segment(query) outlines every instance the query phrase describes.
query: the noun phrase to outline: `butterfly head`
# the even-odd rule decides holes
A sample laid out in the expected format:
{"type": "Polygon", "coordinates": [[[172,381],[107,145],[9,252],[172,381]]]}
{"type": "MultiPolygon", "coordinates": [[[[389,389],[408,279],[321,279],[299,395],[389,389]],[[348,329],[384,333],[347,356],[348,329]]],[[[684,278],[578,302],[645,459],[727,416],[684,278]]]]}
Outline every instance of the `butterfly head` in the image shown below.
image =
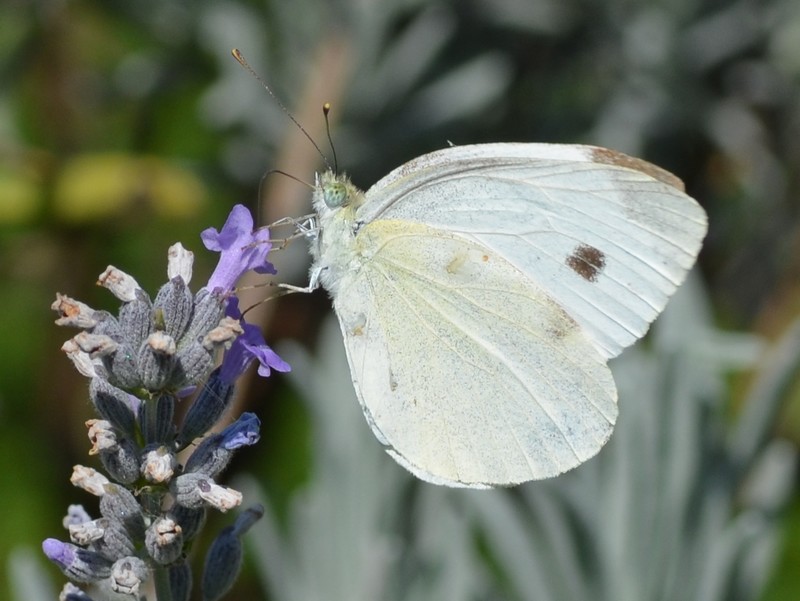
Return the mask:
{"type": "Polygon", "coordinates": [[[345,175],[338,175],[331,171],[326,172],[318,175],[316,183],[315,199],[315,205],[319,211],[322,208],[333,211],[344,208],[357,208],[363,201],[363,195],[349,180],[345,175]]]}
{"type": "Polygon", "coordinates": [[[348,187],[343,181],[335,180],[328,183],[322,187],[323,200],[328,207],[333,209],[348,205],[349,198],[348,187]]]}

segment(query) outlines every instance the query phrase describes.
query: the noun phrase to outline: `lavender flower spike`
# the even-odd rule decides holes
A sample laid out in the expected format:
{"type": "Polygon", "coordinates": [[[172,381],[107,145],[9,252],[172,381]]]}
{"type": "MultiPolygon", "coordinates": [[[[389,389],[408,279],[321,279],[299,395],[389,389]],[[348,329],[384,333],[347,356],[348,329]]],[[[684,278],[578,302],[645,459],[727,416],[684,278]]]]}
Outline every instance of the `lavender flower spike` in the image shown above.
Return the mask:
{"type": "Polygon", "coordinates": [[[254,231],[252,217],[248,209],[242,205],[235,205],[220,232],[211,226],[200,234],[207,249],[221,253],[219,262],[206,287],[210,291],[224,294],[233,291],[236,282],[243,273],[251,270],[261,273],[276,274],[276,269],[265,259],[271,247],[269,240],[269,230],[265,228],[254,231]]]}
{"type": "MultiPolygon", "coordinates": [[[[242,503],[242,493],[218,484],[213,479],[224,470],[238,449],[258,442],[260,422],[254,414],[247,412],[221,432],[205,436],[182,467],[174,456],[211,428],[229,407],[238,378],[255,359],[261,363],[259,374],[268,375],[271,369],[288,372],[289,366],[267,346],[259,329],[244,322],[235,293],[235,285],[244,272],[276,273],[266,258],[271,248],[268,229],[253,232],[253,219],[243,206],[235,206],[221,231],[210,228],[201,234],[207,248],[221,252],[218,266],[207,285],[194,294],[187,285],[192,278],[193,254],[178,242],[170,248],[167,269],[169,280],[152,300],[131,275],[110,266],[99,279],[123,303],[116,316],[59,294],[52,308],[59,313],[58,324],[82,329],[63,348],[80,372],[90,378],[89,395],[99,418],[87,421],[93,454],[99,454],[104,472],[77,464],[69,481],[99,498],[100,518],[94,519],[80,506],[71,506],[63,523],[69,532],[70,543],[49,537],[42,544],[43,553],[74,583],[86,583],[117,598],[142,598],[143,584],[152,581],[156,599],[188,600],[192,579],[185,557],[190,539],[200,532],[208,507],[224,512],[242,503]],[[183,390],[200,389],[181,424],[176,423],[174,406],[183,390]],[[218,350],[229,349],[220,366],[214,369],[218,350]]],[[[214,595],[228,589],[241,564],[241,528],[224,538],[230,545],[215,555],[217,563],[232,562],[222,573],[224,586],[212,586],[214,595]]],[[[62,590],[63,601],[92,601],[81,589],[71,584],[62,590]]],[[[257,519],[261,512],[249,513],[248,521],[257,519]]]]}

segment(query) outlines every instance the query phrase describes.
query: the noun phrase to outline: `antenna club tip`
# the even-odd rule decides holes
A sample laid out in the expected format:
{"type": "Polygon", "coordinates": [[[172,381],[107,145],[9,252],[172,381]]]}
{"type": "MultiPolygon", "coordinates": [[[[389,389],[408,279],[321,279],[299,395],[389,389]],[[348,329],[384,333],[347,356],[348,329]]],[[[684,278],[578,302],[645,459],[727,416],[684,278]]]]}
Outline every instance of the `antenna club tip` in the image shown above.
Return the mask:
{"type": "Polygon", "coordinates": [[[323,104],[323,111],[326,116],[328,115],[331,109],[332,108],[330,103],[328,102],[327,102],[323,104]]]}
{"type": "Polygon", "coordinates": [[[238,48],[233,48],[231,51],[232,56],[241,64],[245,64],[245,60],[241,52],[238,48]]]}

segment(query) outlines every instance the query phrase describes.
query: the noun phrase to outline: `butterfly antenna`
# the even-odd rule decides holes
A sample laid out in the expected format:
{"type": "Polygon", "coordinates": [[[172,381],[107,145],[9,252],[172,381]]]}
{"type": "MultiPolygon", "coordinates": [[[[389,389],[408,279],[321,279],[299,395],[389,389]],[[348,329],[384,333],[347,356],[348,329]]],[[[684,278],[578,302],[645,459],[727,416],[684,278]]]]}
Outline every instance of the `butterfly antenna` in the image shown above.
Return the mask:
{"type": "MultiPolygon", "coordinates": [[[[263,176],[262,181],[270,175],[277,174],[285,176],[313,190],[315,186],[291,174],[281,170],[277,169],[272,169],[263,176]]],[[[334,157],[335,160],[335,154],[334,157]]]]}
{"type": "Polygon", "coordinates": [[[252,68],[239,50],[235,48],[231,52],[233,56],[241,66],[247,70],[264,88],[277,104],[280,108],[291,120],[312,144],[319,154],[324,162],[327,168],[331,169],[330,163],[318,145],[309,134],[295,118],[292,114],[283,104],[269,86],[264,79],[260,77],[256,71],[252,68]]]}
{"type": "Polygon", "coordinates": [[[326,127],[326,134],[332,153],[333,157],[334,167],[333,172],[338,174],[338,161],[336,153],[335,146],[333,142],[330,129],[329,114],[331,107],[330,103],[326,102],[323,106],[323,110],[325,123],[326,127]]]}

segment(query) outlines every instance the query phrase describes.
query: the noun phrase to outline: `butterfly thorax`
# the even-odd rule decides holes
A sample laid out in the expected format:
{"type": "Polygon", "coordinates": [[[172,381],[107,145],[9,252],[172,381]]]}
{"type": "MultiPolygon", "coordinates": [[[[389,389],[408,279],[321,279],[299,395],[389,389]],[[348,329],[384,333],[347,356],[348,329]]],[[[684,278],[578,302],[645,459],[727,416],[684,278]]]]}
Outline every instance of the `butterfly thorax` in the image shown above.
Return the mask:
{"type": "Polygon", "coordinates": [[[318,218],[318,238],[311,250],[314,261],[312,268],[312,279],[316,271],[323,287],[333,294],[346,274],[357,272],[360,267],[361,257],[355,250],[355,239],[358,228],[356,215],[358,209],[364,201],[364,193],[353,185],[346,176],[328,171],[318,176],[313,197],[313,206],[318,218]]]}

